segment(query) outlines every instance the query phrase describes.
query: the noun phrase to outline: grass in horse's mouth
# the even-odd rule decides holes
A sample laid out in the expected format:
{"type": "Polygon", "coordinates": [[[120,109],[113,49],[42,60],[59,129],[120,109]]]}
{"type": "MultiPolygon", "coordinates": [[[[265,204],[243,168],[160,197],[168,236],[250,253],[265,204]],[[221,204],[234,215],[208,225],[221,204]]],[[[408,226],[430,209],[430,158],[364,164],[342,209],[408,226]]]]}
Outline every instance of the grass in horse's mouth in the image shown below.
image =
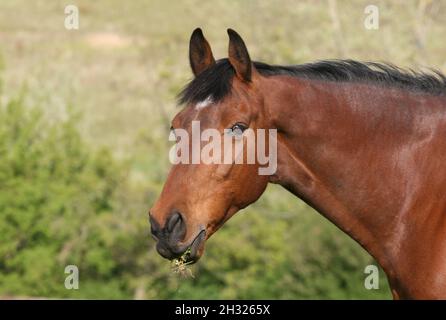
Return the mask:
{"type": "Polygon", "coordinates": [[[189,256],[191,252],[191,248],[189,247],[183,254],[181,257],[171,260],[171,264],[172,270],[174,273],[178,274],[183,277],[190,277],[194,278],[192,271],[188,266],[193,263],[191,262],[193,261],[188,261],[189,256]]]}

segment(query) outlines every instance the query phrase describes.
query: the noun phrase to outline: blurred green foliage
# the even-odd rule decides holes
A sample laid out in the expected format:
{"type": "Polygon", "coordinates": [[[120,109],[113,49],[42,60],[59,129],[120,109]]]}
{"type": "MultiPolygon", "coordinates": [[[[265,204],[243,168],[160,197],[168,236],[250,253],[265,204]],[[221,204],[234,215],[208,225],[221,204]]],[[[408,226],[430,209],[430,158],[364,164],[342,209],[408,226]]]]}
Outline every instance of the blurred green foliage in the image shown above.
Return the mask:
{"type": "Polygon", "coordinates": [[[12,294],[43,295],[53,295],[61,292],[59,283],[64,277],[60,267],[74,261],[91,276],[110,276],[116,267],[114,260],[106,246],[111,230],[106,233],[101,232],[102,228],[113,227],[111,214],[114,207],[114,194],[123,172],[106,149],[93,152],[86,147],[74,126],[75,117],[70,114],[69,119],[52,123],[44,118],[43,114],[39,108],[25,108],[22,96],[10,100],[0,106],[0,210],[1,214],[0,227],[0,287],[3,293],[12,294]]]}
{"type": "Polygon", "coordinates": [[[170,121],[177,112],[175,96],[191,76],[187,58],[187,49],[190,32],[197,26],[202,27],[217,59],[227,55],[226,27],[234,28],[243,36],[253,59],[275,64],[292,64],[330,58],[388,61],[404,67],[430,66],[446,72],[446,0],[374,0],[380,11],[380,28],[375,31],[363,29],[364,9],[371,1],[256,0],[184,1],[100,1],[76,0],[69,3],[79,6],[80,30],[70,31],[63,27],[65,1],[1,0],[0,5],[0,64],[3,68],[4,85],[0,98],[0,297],[20,297],[190,299],[226,298],[367,298],[391,298],[384,273],[380,271],[380,290],[364,289],[364,267],[375,262],[363,249],[313,210],[278,186],[269,186],[259,201],[236,215],[207,242],[205,255],[193,268],[194,278],[184,279],[172,274],[169,263],[157,254],[149,234],[147,211],[160,192],[169,167],[167,138],[170,121]],[[66,290],[64,269],[67,264],[78,265],[80,273],[79,290],[66,290]]]}

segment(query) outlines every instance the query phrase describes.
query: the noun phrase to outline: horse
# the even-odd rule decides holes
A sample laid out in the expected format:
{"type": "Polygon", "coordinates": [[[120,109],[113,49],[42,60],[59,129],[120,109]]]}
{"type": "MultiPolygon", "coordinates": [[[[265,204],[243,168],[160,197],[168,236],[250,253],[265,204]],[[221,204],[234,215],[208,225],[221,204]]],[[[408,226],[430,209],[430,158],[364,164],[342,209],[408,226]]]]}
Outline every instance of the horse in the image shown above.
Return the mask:
{"type": "Polygon", "coordinates": [[[228,58],[215,60],[210,46],[199,27],[191,35],[189,46],[189,60],[194,77],[179,95],[179,104],[184,107],[172,120],[172,131],[179,129],[190,131],[192,121],[200,121],[202,128],[214,128],[224,136],[227,131],[236,133],[243,142],[246,128],[277,131],[277,170],[271,175],[259,175],[260,162],[223,164],[181,163],[172,165],[160,195],[148,214],[158,253],[168,259],[187,256],[186,261],[194,263],[202,256],[206,240],[237,212],[254,202],[260,197],[269,183],[279,184],[312,207],[361,245],[380,265],[386,274],[394,299],[437,299],[446,297],[446,76],[433,69],[424,72],[402,69],[391,64],[348,60],[325,60],[291,66],[281,66],[252,61],[244,41],[237,32],[228,28],[229,41],[228,58]]]}

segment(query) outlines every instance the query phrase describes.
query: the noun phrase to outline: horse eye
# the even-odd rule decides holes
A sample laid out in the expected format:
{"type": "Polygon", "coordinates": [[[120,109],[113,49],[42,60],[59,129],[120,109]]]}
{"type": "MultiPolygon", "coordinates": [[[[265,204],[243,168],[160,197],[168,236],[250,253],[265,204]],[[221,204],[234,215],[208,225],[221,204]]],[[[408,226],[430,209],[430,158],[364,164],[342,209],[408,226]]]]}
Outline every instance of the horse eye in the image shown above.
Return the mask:
{"type": "Polygon", "coordinates": [[[241,135],[247,128],[248,127],[244,124],[241,123],[237,123],[232,126],[231,130],[234,135],[241,135]]]}

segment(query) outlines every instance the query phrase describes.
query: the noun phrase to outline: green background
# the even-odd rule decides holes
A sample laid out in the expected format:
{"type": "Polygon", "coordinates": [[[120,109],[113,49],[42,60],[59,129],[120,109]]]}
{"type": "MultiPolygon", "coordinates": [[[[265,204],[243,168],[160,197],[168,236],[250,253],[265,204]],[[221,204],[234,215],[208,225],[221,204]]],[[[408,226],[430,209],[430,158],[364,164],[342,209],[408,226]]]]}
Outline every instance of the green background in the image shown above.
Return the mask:
{"type": "Polygon", "coordinates": [[[270,186],[259,201],[236,215],[208,241],[205,255],[193,268],[194,278],[183,278],[171,272],[169,263],[157,254],[150,236],[147,212],[161,190],[169,165],[168,159],[170,119],[178,112],[174,97],[191,77],[188,62],[188,42],[191,31],[198,26],[202,27],[217,58],[226,57],[228,41],[225,28],[234,28],[243,36],[253,59],[278,64],[294,64],[329,58],[347,58],[390,62],[405,67],[433,67],[446,71],[446,1],[373,1],[380,11],[379,30],[364,29],[365,9],[370,1],[159,1],[21,1],[1,0],[0,5],[0,44],[1,70],[0,123],[0,298],[18,298],[233,299],[308,299],[387,299],[391,297],[385,276],[381,269],[379,290],[366,290],[364,268],[375,262],[364,250],[308,206],[278,186],[270,186]],[[80,12],[80,30],[64,29],[64,9],[67,4],[76,4],[80,12]],[[79,290],[68,290],[64,287],[65,265],[77,264],[80,274],[79,290]]]}

